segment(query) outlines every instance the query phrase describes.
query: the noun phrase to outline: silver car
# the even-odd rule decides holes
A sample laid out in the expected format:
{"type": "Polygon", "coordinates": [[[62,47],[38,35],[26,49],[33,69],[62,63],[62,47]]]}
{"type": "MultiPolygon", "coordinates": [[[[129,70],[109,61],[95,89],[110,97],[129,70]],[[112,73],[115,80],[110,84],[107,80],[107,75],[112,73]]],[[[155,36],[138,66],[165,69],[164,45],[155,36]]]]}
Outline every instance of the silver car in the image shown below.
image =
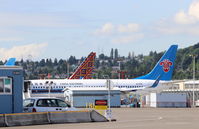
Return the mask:
{"type": "Polygon", "coordinates": [[[23,111],[26,112],[44,112],[61,111],[76,111],[77,109],[73,107],[72,107],[64,101],[58,98],[49,98],[47,97],[43,98],[37,97],[39,98],[29,98],[24,100],[23,103],[23,111]]]}

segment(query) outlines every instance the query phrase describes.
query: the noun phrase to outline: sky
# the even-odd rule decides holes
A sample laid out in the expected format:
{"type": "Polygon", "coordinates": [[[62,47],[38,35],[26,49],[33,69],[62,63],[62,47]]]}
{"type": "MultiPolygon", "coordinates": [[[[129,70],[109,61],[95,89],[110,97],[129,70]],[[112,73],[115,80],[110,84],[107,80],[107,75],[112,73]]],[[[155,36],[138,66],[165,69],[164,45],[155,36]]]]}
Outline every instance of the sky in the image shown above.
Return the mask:
{"type": "Polygon", "coordinates": [[[40,60],[47,58],[67,59],[72,55],[77,57],[75,58],[85,57],[92,51],[97,53],[97,55],[103,53],[109,56],[111,48],[117,48],[120,56],[127,56],[129,52],[134,52],[135,55],[142,54],[146,55],[151,51],[155,51],[159,52],[167,50],[171,44],[178,44],[181,49],[198,43],[199,31],[199,0],[127,0],[0,0],[0,60],[5,60],[11,57],[16,57],[17,60],[24,59],[40,60]]]}

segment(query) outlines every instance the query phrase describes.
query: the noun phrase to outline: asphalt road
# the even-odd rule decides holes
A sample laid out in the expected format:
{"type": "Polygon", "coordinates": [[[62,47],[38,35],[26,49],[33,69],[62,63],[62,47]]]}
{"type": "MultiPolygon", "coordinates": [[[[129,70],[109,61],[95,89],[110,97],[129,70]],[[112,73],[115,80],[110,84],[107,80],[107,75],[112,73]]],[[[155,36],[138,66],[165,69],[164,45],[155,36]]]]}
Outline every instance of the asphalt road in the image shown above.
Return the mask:
{"type": "Polygon", "coordinates": [[[199,108],[168,108],[119,108],[115,109],[111,109],[113,110],[113,117],[118,120],[115,122],[108,122],[88,123],[82,123],[62,124],[39,125],[33,126],[29,126],[9,127],[12,129],[199,129],[199,108]]]}

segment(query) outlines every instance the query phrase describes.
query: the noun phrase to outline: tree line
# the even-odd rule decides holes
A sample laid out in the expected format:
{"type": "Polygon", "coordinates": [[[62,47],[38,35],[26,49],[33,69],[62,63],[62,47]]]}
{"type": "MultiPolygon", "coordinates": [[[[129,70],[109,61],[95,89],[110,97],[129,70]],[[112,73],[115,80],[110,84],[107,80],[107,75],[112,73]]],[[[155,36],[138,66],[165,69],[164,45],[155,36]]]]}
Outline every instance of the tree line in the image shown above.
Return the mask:
{"type": "MultiPolygon", "coordinates": [[[[95,63],[95,68],[93,74],[93,78],[101,78],[99,79],[108,78],[115,78],[113,79],[119,78],[118,70],[125,72],[125,78],[134,78],[146,74],[151,71],[159,59],[160,59],[164,52],[157,53],[156,51],[152,51],[147,55],[140,54],[135,56],[134,53],[129,53],[127,57],[119,55],[119,49],[110,49],[110,55],[101,54],[96,58],[95,63]]],[[[60,59],[54,58],[56,59],[43,59],[39,61],[24,60],[16,61],[16,65],[22,66],[24,70],[24,75],[25,79],[37,79],[43,76],[50,78],[66,78],[71,75],[78,66],[85,58],[85,57],[78,59],[74,56],[70,56],[68,60],[60,59]],[[68,73],[69,70],[69,75],[68,73]]],[[[193,75],[193,55],[195,56],[196,62],[196,79],[199,79],[199,43],[194,45],[183,49],[178,49],[173,76],[173,79],[192,79],[193,75]]],[[[0,64],[3,64],[5,62],[0,61],[0,64]]]]}

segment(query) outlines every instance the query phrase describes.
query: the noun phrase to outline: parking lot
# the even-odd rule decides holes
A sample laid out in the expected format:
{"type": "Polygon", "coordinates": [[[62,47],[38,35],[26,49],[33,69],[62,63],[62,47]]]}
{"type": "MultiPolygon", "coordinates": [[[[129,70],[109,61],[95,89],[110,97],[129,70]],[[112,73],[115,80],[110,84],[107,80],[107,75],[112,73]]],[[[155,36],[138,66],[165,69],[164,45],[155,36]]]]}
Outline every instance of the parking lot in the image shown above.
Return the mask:
{"type": "Polygon", "coordinates": [[[36,129],[40,128],[45,129],[55,129],[53,128],[60,129],[135,129],[186,129],[198,129],[199,127],[199,109],[197,108],[116,108],[111,110],[113,110],[113,117],[118,120],[115,122],[109,122],[89,123],[82,123],[62,124],[58,124],[42,125],[18,127],[12,127],[12,129],[36,129]]]}

